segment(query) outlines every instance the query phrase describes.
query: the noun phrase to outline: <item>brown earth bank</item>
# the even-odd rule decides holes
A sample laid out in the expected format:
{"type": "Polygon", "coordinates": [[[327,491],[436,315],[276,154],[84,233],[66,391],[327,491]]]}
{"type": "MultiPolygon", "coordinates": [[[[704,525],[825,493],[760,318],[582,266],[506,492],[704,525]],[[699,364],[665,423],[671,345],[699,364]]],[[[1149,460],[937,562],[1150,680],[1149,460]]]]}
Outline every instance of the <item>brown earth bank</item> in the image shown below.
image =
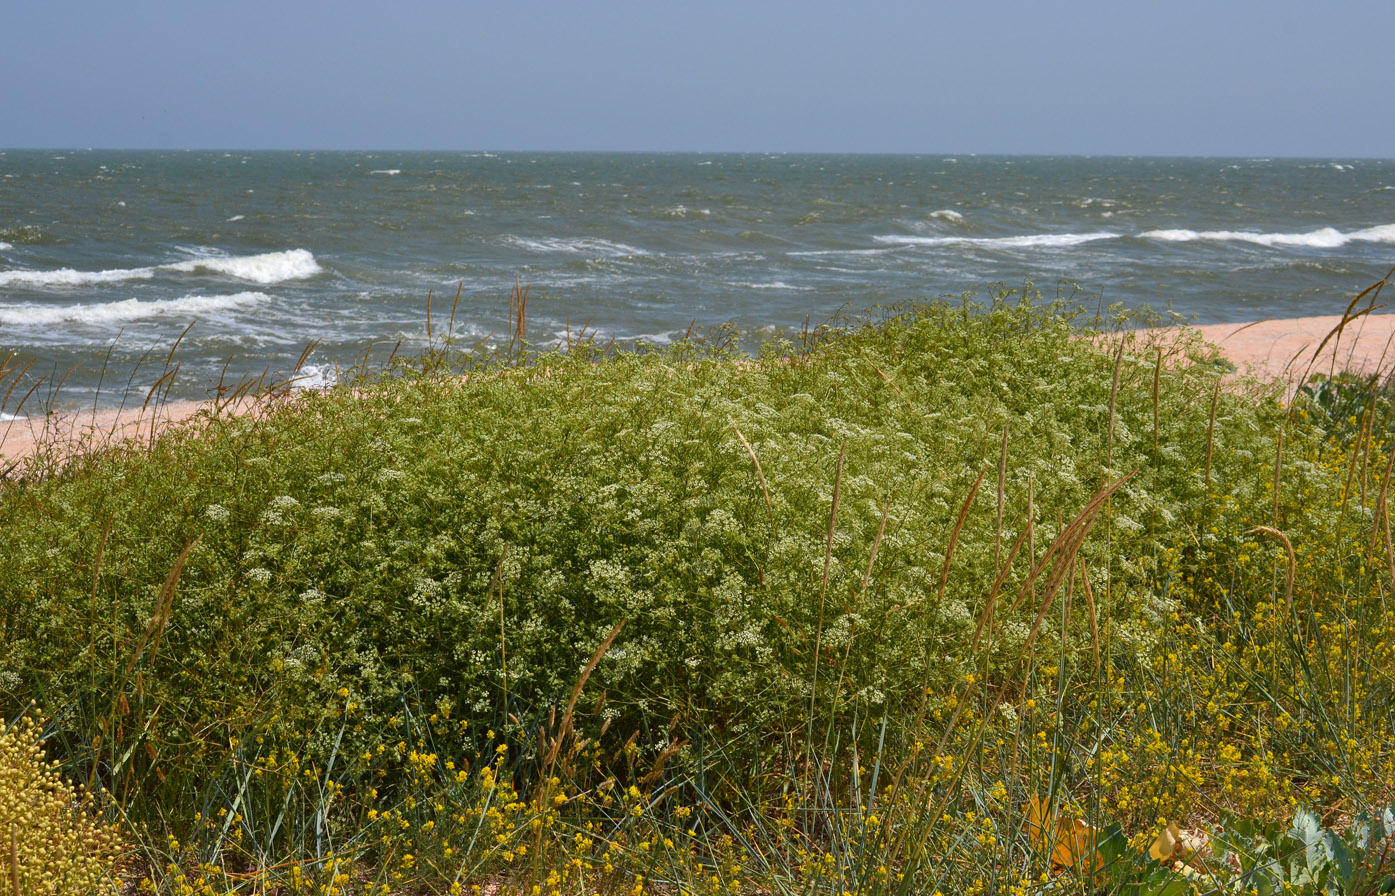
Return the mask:
{"type": "MultiPolygon", "coordinates": [[[[1321,316],[1196,326],[1204,341],[1215,345],[1239,373],[1283,382],[1290,397],[1307,373],[1331,374],[1342,370],[1366,374],[1380,372],[1395,364],[1395,314],[1365,315],[1348,321],[1338,334],[1333,335],[1343,320],[1340,316],[1321,316]]],[[[43,445],[53,447],[61,454],[85,447],[101,447],[132,439],[151,439],[171,424],[210,410],[208,402],[178,401],[143,408],[42,414],[14,419],[0,419],[0,474],[4,474],[43,445]]],[[[220,413],[246,412],[256,405],[250,398],[237,406],[220,408],[220,413]]],[[[1154,331],[1153,339],[1165,342],[1169,331],[1154,331]]]]}

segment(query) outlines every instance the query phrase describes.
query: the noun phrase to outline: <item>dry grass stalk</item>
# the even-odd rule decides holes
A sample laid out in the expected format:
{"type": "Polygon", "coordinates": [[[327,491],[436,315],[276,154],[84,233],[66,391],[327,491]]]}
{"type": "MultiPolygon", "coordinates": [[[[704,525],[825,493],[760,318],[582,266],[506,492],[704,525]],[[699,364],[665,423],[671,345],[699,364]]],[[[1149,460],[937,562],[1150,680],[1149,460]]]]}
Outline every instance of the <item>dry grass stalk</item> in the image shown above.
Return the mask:
{"type": "Polygon", "coordinates": [[[1391,531],[1388,501],[1390,481],[1395,465],[1395,452],[1391,452],[1383,476],[1375,507],[1376,518],[1370,541],[1370,550],[1374,554],[1377,539],[1383,529],[1386,545],[1386,551],[1392,579],[1392,587],[1395,587],[1395,547],[1391,543],[1391,531]]]}
{"type": "Polygon", "coordinates": [[[148,624],[143,636],[127,665],[124,675],[129,676],[143,655],[149,644],[151,657],[157,652],[163,631],[172,613],[173,603],[181,573],[189,555],[202,539],[201,534],[186,544],[166,578],[157,596],[156,612],[148,624]]]}
{"type": "Polygon", "coordinates": [[[503,685],[504,705],[507,712],[508,703],[508,682],[506,645],[505,636],[506,632],[503,579],[504,565],[508,550],[507,545],[501,551],[486,599],[487,602],[496,588],[498,592],[500,637],[501,671],[503,685]]]}
{"type": "Polygon", "coordinates": [[[765,476],[755,451],[749,442],[741,432],[735,421],[731,421],[732,428],[753,462],[762,491],[773,536],[778,535],[773,511],[773,507],[765,476]]]}
{"type": "MultiPolygon", "coordinates": [[[[1361,292],[1350,302],[1338,323],[1321,341],[1309,361],[1299,382],[1303,384],[1307,381],[1323,350],[1334,338],[1340,345],[1340,338],[1348,324],[1355,320],[1383,307],[1375,304],[1384,288],[1395,272],[1393,267],[1384,277],[1361,292]],[[1370,298],[1366,307],[1357,312],[1356,307],[1364,299],[1370,298]]],[[[1335,369],[1336,351],[1334,345],[1333,365],[1335,369]]]]}
{"type": "Polygon", "coordinates": [[[826,596],[831,566],[831,557],[834,540],[846,449],[846,442],[841,446],[837,462],[824,561],[815,644],[812,658],[813,668],[811,676],[810,703],[810,725],[813,719],[813,707],[817,694],[817,680],[818,664],[821,651],[821,641],[826,603],[826,596]]]}
{"type": "Polygon", "coordinates": [[[976,654],[982,633],[986,630],[991,634],[991,628],[997,597],[1027,536],[1029,529],[1024,529],[1018,536],[1010,548],[1005,562],[1001,565],[993,583],[983,611],[978,619],[972,639],[970,654],[976,654]]]}
{"type": "Polygon", "coordinates": [[[510,356],[512,357],[517,347],[527,339],[526,325],[527,303],[531,287],[523,287],[520,282],[516,282],[510,296],[510,356]]]}
{"type": "Polygon", "coordinates": [[[9,874],[12,891],[17,896],[21,893],[19,875],[19,859],[17,842],[16,825],[12,821],[9,826],[9,852],[8,856],[9,874]]]}
{"type": "Polygon", "coordinates": [[[879,368],[874,365],[873,368],[878,375],[895,391],[898,396],[904,400],[905,396],[899,388],[890,377],[879,368]]]}
{"type": "Polygon", "coordinates": [[[1095,673],[1098,678],[1102,667],[1097,607],[1083,558],[1077,557],[1078,570],[1083,592],[1086,598],[1089,614],[1095,673]]]}
{"type": "Polygon", "coordinates": [[[612,645],[626,624],[626,620],[621,619],[613,628],[593,653],[583,670],[571,694],[562,718],[561,725],[551,742],[547,761],[549,779],[557,759],[561,743],[570,732],[575,708],[582,690],[601,660],[612,645]]]}
{"type": "Polygon", "coordinates": [[[1163,358],[1163,353],[1160,346],[1156,351],[1156,358],[1152,385],[1153,413],[1153,448],[1155,455],[1159,450],[1160,412],[1160,380],[1163,358]]]}
{"type": "Polygon", "coordinates": [[[958,540],[973,502],[989,468],[985,466],[979,473],[971,487],[961,507],[948,542],[938,585],[935,608],[937,614],[945,593],[949,571],[958,540]]]}
{"type": "MultiPolygon", "coordinates": [[[[1089,533],[1098,514],[1110,497],[1138,473],[1136,469],[1111,484],[1100,489],[1070,523],[1063,528],[1041,559],[1036,562],[1021,587],[1014,609],[1019,605],[1025,596],[1033,591],[1036,580],[1050,566],[1045,595],[1033,626],[1024,642],[1021,655],[1000,685],[1000,697],[1006,694],[1032,651],[1042,623],[1079,551],[1089,533]]],[[[936,753],[943,753],[965,706],[974,683],[970,682],[959,697],[936,749],[936,753]]],[[[975,733],[971,748],[963,751],[946,793],[952,792],[988,726],[980,726],[975,733]]],[[[912,730],[918,730],[925,710],[923,701],[912,730]]],[[[892,787],[892,801],[901,777],[899,773],[892,787]]],[[[938,811],[930,817],[938,817],[938,811]]]]}
{"type": "Polygon", "coordinates": [[[1296,555],[1291,541],[1286,534],[1276,528],[1268,526],[1258,526],[1246,532],[1246,534],[1265,534],[1279,539],[1285,549],[1287,560],[1287,572],[1286,577],[1285,600],[1291,614],[1293,610],[1293,594],[1296,575],[1296,555]]]}
{"type": "Polygon", "coordinates": [[[1121,339],[1115,353],[1108,414],[1107,448],[1106,457],[1106,480],[1113,472],[1113,451],[1118,392],[1121,378],[1124,346],[1124,340],[1121,339]]]}
{"type": "MultiPolygon", "coordinates": [[[[1369,448],[1369,444],[1373,414],[1373,407],[1369,404],[1364,412],[1359,436],[1355,445],[1355,449],[1363,458],[1362,466],[1364,467],[1364,457],[1369,448]]],[[[1347,467],[1347,473],[1343,488],[1340,507],[1343,513],[1345,513],[1349,502],[1352,486],[1358,466],[1355,458],[1350,458],[1347,467]]]]}
{"type": "Polygon", "coordinates": [[[872,574],[888,521],[890,504],[887,502],[883,504],[881,517],[877,533],[874,539],[867,566],[865,570],[858,596],[865,594],[870,584],[872,574]]]}
{"type": "Polygon", "coordinates": [[[1209,495],[1210,490],[1214,442],[1215,423],[1221,385],[1221,380],[1217,379],[1213,387],[1208,424],[1204,482],[1209,495]]]}
{"type": "MultiPolygon", "coordinates": [[[[1035,622],[1024,643],[1022,655],[1004,679],[999,690],[999,701],[1004,696],[1031,655],[1042,624],[1069,571],[1073,569],[1078,552],[1089,533],[1098,514],[1110,497],[1137,473],[1136,469],[1111,484],[1101,488],[1073,520],[1065,526],[1023,584],[1018,601],[1029,592],[1042,571],[1051,566],[1044,598],[1035,622]]],[[[951,798],[990,726],[978,725],[966,749],[961,751],[949,779],[941,782],[945,788],[930,810],[929,818],[939,818],[951,798]]],[[[965,687],[957,702],[935,751],[937,755],[944,753],[974,686],[972,680],[965,687]]],[[[924,825],[910,854],[918,855],[924,850],[935,825],[924,825]]],[[[904,765],[893,781],[888,799],[893,804],[906,769],[904,765]]],[[[912,730],[918,730],[925,707],[923,703],[912,730]]],[[[902,854],[902,838],[894,846],[895,854],[902,854]]]]}
{"type": "Polygon", "coordinates": [[[1002,439],[998,469],[997,490],[997,502],[995,524],[994,567],[998,567],[1001,559],[1002,525],[1004,512],[1007,453],[1009,434],[1009,425],[1005,423],[1002,439]]]}

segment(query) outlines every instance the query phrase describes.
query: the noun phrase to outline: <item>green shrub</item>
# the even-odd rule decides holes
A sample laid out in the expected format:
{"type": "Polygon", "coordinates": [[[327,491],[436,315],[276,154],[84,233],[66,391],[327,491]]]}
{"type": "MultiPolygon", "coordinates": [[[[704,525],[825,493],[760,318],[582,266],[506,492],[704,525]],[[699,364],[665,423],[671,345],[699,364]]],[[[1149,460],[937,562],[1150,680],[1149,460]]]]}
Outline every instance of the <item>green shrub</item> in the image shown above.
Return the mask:
{"type": "MultiPolygon", "coordinates": [[[[578,698],[574,728],[593,750],[570,768],[579,789],[648,776],[700,794],[714,814],[822,786],[821,812],[844,813],[864,756],[906,772],[924,806],[984,802],[984,787],[1105,787],[1122,822],[1177,809],[1192,777],[1256,803],[1298,780],[1330,781],[1333,738],[1377,735],[1380,721],[1300,727],[1273,739],[1292,765],[1281,779],[1185,755],[1199,716],[1176,676],[1202,698],[1259,708],[1205,742],[1209,749],[1279,716],[1376,706],[1388,691],[1376,660],[1359,687],[1340,692],[1327,679],[1271,699],[1257,694],[1308,661],[1306,637],[1376,618],[1380,566],[1368,545],[1380,483],[1343,503],[1354,456],[1272,394],[1224,388],[1194,336],[1157,346],[1137,334],[1083,335],[1072,310],[1009,294],[985,306],[944,301],[895,310],[743,359],[706,344],[604,357],[592,347],[481,362],[441,350],[350,388],[280,398],[245,416],[209,416],[144,448],[115,449],[56,469],[33,465],[0,496],[9,561],[0,567],[0,712],[38,698],[50,707],[69,774],[106,785],[136,824],[201,837],[197,860],[267,866],[364,840],[374,800],[435,803],[416,763],[477,769],[506,755],[512,782],[527,800],[586,660],[619,621],[627,623],[578,698]],[[1282,578],[1255,526],[1282,531],[1303,560],[1296,575],[1321,622],[1275,623],[1282,578]],[[1146,749],[1165,750],[1186,773],[1149,784],[1146,749]]],[[[1384,767],[1376,761],[1341,785],[1356,790],[1384,767]]],[[[989,813],[955,819],[981,838],[989,813]]],[[[1378,475],[1387,449],[1373,447],[1367,460],[1378,475]]],[[[828,837],[824,820],[800,836],[828,837]]]]}

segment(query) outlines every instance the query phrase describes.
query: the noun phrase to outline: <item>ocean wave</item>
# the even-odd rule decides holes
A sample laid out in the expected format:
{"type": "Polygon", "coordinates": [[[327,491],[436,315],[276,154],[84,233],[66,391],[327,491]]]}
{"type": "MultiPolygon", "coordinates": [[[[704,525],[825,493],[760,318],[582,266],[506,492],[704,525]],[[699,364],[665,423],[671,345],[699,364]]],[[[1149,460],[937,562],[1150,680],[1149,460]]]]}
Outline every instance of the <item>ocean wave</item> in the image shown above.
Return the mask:
{"type": "Polygon", "coordinates": [[[910,246],[971,246],[987,248],[1063,248],[1101,240],[1118,238],[1119,234],[1108,232],[1089,232],[1091,233],[1035,234],[1006,237],[924,237],[900,235],[881,235],[873,237],[875,241],[886,244],[910,246]]]}
{"type": "Polygon", "coordinates": [[[309,277],[323,270],[310,252],[302,248],[249,256],[215,256],[156,266],[95,271],[79,271],[67,268],[47,271],[15,270],[0,272],[0,286],[79,286],[150,279],[162,271],[190,273],[210,271],[265,285],[309,277]]]}
{"type": "Polygon", "coordinates": [[[0,286],[80,286],[140,279],[148,279],[154,276],[156,268],[145,267],[143,268],[121,269],[98,271],[79,271],[67,268],[45,271],[23,270],[13,270],[0,272],[0,286]]]}
{"type": "Polygon", "coordinates": [[[239,279],[266,285],[311,277],[323,270],[312,254],[303,248],[248,256],[208,257],[162,266],[161,270],[192,272],[203,270],[212,271],[239,279]]]}
{"type": "Polygon", "coordinates": [[[813,289],[813,287],[793,285],[783,281],[776,280],[767,282],[732,282],[727,284],[734,287],[752,289],[784,290],[799,291],[808,291],[813,289]]]}
{"type": "Polygon", "coordinates": [[[379,169],[370,171],[369,173],[375,175],[387,175],[392,176],[402,174],[402,169],[379,169]]]}
{"type": "Polygon", "coordinates": [[[949,209],[942,209],[931,212],[927,217],[931,219],[946,221],[957,224],[965,221],[964,216],[959,212],[949,209]]]}
{"type": "Polygon", "coordinates": [[[243,292],[224,296],[203,296],[191,295],[176,299],[146,301],[131,299],[103,303],[59,306],[24,304],[16,305],[0,305],[0,324],[11,326],[37,326],[70,323],[109,324],[163,316],[179,316],[186,317],[245,308],[273,300],[272,296],[259,292],[243,292]]]}
{"type": "Polygon", "coordinates": [[[12,244],[6,242],[0,241],[0,251],[9,250],[13,248],[12,244]]]}
{"type": "Polygon", "coordinates": [[[1248,231],[1199,231],[1184,229],[1155,230],[1140,234],[1141,238],[1172,242],[1243,242],[1270,247],[1339,248],[1353,242],[1395,243],[1395,224],[1388,224],[1345,233],[1329,227],[1302,233],[1268,233],[1248,231]]]}
{"type": "Polygon", "coordinates": [[[291,388],[298,390],[309,390],[326,389],[337,385],[339,381],[339,370],[334,364],[310,364],[306,363],[301,367],[291,382],[291,388]]]}
{"type": "Polygon", "coordinates": [[[664,346],[672,344],[678,336],[678,330],[664,333],[648,333],[620,336],[617,341],[658,346],[664,346]]]}
{"type": "Polygon", "coordinates": [[[630,245],[601,239],[589,238],[538,238],[508,237],[509,241],[523,248],[540,252],[558,252],[583,254],[598,254],[605,257],[647,256],[651,253],[630,245]]]}
{"type": "Polygon", "coordinates": [[[790,256],[805,257],[846,256],[871,256],[887,254],[895,251],[895,248],[877,248],[875,249],[844,249],[791,251],[785,254],[790,256]]]}

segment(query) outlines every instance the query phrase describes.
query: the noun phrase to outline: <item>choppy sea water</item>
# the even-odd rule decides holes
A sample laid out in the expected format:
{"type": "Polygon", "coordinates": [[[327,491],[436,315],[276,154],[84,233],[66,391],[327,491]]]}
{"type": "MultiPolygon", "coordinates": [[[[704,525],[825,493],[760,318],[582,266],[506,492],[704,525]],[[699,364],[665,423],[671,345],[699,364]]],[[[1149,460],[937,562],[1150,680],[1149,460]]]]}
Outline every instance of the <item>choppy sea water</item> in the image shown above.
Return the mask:
{"type": "Polygon", "coordinates": [[[508,328],[509,292],[517,281],[529,286],[528,339],[544,347],[586,329],[602,342],[666,344],[696,327],[737,326],[747,346],[873,306],[1032,282],[1049,297],[1079,291],[1081,302],[1171,309],[1205,323],[1339,313],[1354,294],[1395,266],[1395,160],[1330,160],[673,154],[299,153],[0,151],[0,356],[33,363],[26,380],[66,378],[57,405],[114,405],[140,399],[166,370],[169,349],[192,322],[173,358],[181,366],[168,397],[201,398],[219,381],[289,371],[309,342],[312,384],[362,360],[418,351],[426,342],[428,292],[438,335],[459,290],[454,332],[463,344],[502,337],[508,328]]]}

